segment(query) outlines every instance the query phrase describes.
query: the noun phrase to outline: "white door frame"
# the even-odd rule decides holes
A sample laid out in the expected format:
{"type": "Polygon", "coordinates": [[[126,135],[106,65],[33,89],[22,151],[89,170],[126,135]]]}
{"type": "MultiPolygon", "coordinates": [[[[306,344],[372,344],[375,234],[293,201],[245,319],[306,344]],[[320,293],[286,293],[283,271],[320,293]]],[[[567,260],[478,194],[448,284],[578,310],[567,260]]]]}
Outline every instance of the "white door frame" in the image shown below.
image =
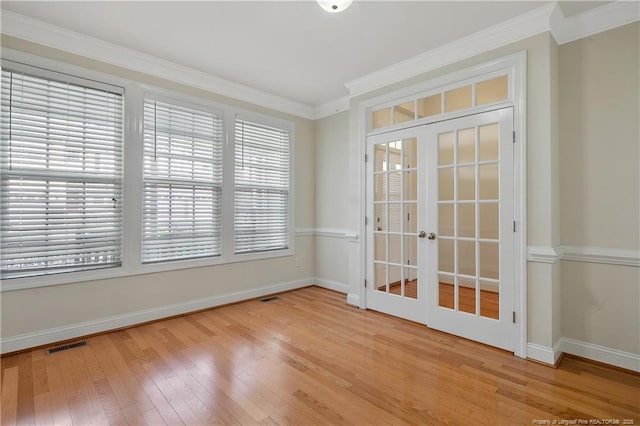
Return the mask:
{"type": "MultiPolygon", "coordinates": [[[[368,129],[369,111],[379,105],[402,99],[421,92],[451,85],[457,82],[480,77],[485,74],[506,69],[509,76],[509,99],[501,105],[489,107],[479,107],[439,116],[438,121],[459,117],[506,106],[514,107],[514,215],[516,223],[516,232],[514,236],[514,309],[516,313],[516,322],[514,340],[514,355],[525,359],[527,355],[527,174],[526,84],[527,51],[517,53],[464,69],[379,96],[359,102],[356,109],[352,115],[357,121],[355,129],[358,145],[356,152],[360,169],[360,216],[358,235],[352,242],[358,241],[357,247],[349,248],[350,264],[356,266],[350,271],[349,284],[351,289],[357,288],[359,293],[348,295],[348,301],[355,302],[363,309],[367,307],[364,281],[366,276],[367,258],[365,238],[366,233],[365,214],[367,210],[366,182],[367,182],[365,158],[368,129]]],[[[423,119],[419,122],[408,122],[406,127],[429,123],[428,119],[423,119]]],[[[402,126],[394,126],[386,131],[402,128],[402,126]]]]}

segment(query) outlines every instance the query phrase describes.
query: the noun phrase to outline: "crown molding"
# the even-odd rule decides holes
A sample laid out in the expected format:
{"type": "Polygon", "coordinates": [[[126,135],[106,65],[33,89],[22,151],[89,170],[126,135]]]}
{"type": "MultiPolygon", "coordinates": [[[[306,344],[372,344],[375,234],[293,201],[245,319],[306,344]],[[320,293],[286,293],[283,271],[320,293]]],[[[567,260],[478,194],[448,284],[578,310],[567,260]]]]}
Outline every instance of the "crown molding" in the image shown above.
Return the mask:
{"type": "Polygon", "coordinates": [[[640,20],[640,3],[636,1],[616,1],[568,18],[564,17],[558,7],[552,14],[550,21],[550,29],[556,41],[560,45],[628,24],[640,20]]]}
{"type": "Polygon", "coordinates": [[[509,20],[469,35],[462,38],[377,71],[345,84],[349,91],[352,98],[392,84],[403,81],[421,74],[441,68],[445,66],[544,32],[549,30],[549,18],[556,4],[551,3],[509,20]]]}
{"type": "Polygon", "coordinates": [[[2,10],[2,33],[20,39],[106,63],[211,92],[224,96],[289,114],[309,119],[315,119],[315,109],[310,106],[224,79],[162,59],[47,23],[6,10],[2,10]]]}
{"type": "Polygon", "coordinates": [[[559,45],[563,44],[640,20],[640,4],[636,1],[616,1],[568,18],[564,17],[556,1],[511,19],[413,57],[346,83],[351,98],[370,92],[443,67],[503,46],[549,31],[559,45]]]}
{"type": "Polygon", "coordinates": [[[345,111],[349,110],[350,106],[350,101],[349,96],[345,96],[319,105],[315,107],[314,112],[314,119],[319,119],[323,118],[345,111]]]}

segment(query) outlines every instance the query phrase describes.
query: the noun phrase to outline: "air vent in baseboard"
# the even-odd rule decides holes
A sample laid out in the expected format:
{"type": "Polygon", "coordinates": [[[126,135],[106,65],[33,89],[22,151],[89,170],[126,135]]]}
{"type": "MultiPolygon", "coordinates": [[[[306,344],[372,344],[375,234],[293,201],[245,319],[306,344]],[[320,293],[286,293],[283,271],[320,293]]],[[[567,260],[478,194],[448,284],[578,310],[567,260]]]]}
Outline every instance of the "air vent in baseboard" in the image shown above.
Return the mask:
{"type": "Polygon", "coordinates": [[[70,349],[78,347],[87,345],[87,341],[79,341],[81,342],[77,342],[52,348],[48,349],[48,353],[50,354],[70,349]]]}
{"type": "Polygon", "coordinates": [[[273,297],[269,297],[262,299],[259,300],[262,302],[268,302],[281,299],[277,296],[271,296],[273,297]]]}

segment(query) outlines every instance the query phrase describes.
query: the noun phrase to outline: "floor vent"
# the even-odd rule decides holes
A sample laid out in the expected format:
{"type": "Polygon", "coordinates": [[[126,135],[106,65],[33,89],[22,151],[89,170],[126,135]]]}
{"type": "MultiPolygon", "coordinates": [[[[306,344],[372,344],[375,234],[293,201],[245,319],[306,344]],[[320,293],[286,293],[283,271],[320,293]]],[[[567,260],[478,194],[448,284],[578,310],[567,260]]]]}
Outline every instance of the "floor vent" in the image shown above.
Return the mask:
{"type": "Polygon", "coordinates": [[[264,302],[268,302],[281,299],[277,296],[271,296],[273,297],[269,297],[262,299],[259,300],[264,303],[264,302]]]}
{"type": "Polygon", "coordinates": [[[85,341],[79,341],[81,342],[77,342],[52,348],[48,349],[48,353],[50,354],[70,349],[82,346],[84,346],[88,343],[85,341]]]}

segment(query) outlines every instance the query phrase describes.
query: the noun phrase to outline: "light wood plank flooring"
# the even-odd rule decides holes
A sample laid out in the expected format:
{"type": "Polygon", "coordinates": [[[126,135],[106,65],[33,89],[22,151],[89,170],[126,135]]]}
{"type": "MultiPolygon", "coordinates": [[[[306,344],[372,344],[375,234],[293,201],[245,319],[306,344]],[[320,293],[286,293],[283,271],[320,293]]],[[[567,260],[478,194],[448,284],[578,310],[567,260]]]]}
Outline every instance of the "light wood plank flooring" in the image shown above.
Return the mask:
{"type": "Polygon", "coordinates": [[[42,349],[2,358],[1,424],[150,424],[267,424],[409,424],[530,425],[539,420],[608,420],[640,422],[640,376],[569,357],[556,369],[523,360],[506,352],[435,331],[410,322],[346,306],[344,295],[313,287],[282,294],[271,302],[250,301],[89,338],[88,345],[49,355],[42,349]]]}

